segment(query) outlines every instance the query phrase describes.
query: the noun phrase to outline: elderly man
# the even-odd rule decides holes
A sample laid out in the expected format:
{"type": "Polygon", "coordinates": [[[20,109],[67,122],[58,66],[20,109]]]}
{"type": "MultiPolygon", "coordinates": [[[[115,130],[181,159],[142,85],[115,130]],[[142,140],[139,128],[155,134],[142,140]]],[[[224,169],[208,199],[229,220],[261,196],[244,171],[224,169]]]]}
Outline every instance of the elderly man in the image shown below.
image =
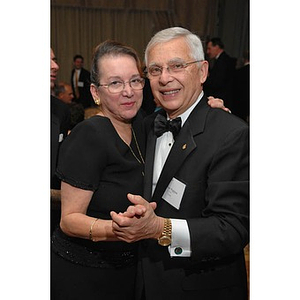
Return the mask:
{"type": "Polygon", "coordinates": [[[163,109],[147,119],[145,124],[148,137],[145,170],[144,198],[138,195],[129,194],[128,199],[134,204],[122,213],[111,212],[114,233],[122,240],[129,242],[142,240],[140,248],[139,274],[137,285],[137,299],[161,299],[242,300],[247,299],[247,282],[243,248],[247,245],[249,233],[248,148],[248,125],[234,116],[219,109],[211,109],[207,104],[207,99],[203,92],[203,85],[208,75],[208,62],[204,60],[204,55],[200,38],[185,29],[176,27],[160,31],[151,40],[146,48],[145,59],[153,95],[163,109]]]}
{"type": "Polygon", "coordinates": [[[71,85],[68,84],[64,82],[60,82],[55,88],[55,96],[59,99],[63,101],[63,102],[67,104],[71,104],[74,97],[73,91],[71,85]]]}

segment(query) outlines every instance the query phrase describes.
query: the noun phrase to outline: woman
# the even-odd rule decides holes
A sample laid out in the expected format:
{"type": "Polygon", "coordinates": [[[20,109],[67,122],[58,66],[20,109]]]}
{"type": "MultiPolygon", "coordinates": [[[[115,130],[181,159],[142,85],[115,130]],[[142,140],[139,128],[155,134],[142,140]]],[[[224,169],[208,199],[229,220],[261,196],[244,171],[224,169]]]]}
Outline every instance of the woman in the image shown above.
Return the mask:
{"type": "Polygon", "coordinates": [[[134,299],[134,290],[137,244],[129,244],[118,241],[112,231],[112,225],[109,214],[111,210],[124,211],[130,204],[126,197],[127,193],[141,194],[143,185],[144,151],[144,142],[141,130],[141,117],[138,113],[141,106],[144,83],[142,76],[140,60],[134,50],[117,42],[107,41],[97,47],[94,54],[91,76],[92,80],[91,90],[95,103],[99,105],[101,110],[98,114],[83,122],[73,129],[70,135],[63,144],[60,153],[57,172],[62,181],[61,191],[62,211],[60,226],[53,234],[52,243],[52,299],[119,299],[134,299]]]}

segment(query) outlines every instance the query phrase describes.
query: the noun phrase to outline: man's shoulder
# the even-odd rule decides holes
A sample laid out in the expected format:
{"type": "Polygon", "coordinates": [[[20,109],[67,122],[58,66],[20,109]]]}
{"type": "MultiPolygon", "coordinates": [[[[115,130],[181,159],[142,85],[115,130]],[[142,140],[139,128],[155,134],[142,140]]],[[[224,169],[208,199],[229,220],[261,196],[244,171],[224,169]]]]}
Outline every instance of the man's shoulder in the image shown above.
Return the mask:
{"type": "Polygon", "coordinates": [[[69,110],[70,110],[68,105],[63,102],[59,99],[51,95],[51,110],[53,114],[58,115],[65,114],[69,114],[69,110]]]}
{"type": "Polygon", "coordinates": [[[214,126],[222,130],[239,128],[242,129],[244,128],[245,130],[249,128],[249,125],[243,120],[237,116],[231,113],[226,112],[222,109],[216,108],[210,108],[208,113],[207,120],[207,124],[211,126],[214,126]]]}
{"type": "Polygon", "coordinates": [[[236,58],[229,56],[225,51],[223,52],[222,52],[218,60],[221,62],[225,63],[235,68],[236,62],[236,58]]]}
{"type": "Polygon", "coordinates": [[[90,73],[87,69],[83,68],[81,69],[82,73],[86,74],[90,74],[90,73]]]}

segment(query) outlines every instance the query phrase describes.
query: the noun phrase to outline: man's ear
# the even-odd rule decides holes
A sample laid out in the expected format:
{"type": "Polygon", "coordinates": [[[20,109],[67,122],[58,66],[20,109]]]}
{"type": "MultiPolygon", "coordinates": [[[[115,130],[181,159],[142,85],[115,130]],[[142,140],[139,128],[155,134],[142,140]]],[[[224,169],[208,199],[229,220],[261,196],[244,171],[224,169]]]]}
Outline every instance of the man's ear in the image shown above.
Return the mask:
{"type": "Polygon", "coordinates": [[[208,74],[208,61],[205,61],[205,60],[201,62],[200,73],[200,80],[202,85],[203,85],[207,78],[208,74]]]}

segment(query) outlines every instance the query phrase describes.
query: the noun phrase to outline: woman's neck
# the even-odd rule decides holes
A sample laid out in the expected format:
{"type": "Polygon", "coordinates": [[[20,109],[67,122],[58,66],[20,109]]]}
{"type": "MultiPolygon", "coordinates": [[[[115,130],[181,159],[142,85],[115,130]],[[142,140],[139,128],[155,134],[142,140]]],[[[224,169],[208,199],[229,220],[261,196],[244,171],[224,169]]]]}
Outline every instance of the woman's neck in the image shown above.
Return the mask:
{"type": "Polygon", "coordinates": [[[110,117],[108,117],[105,113],[101,111],[99,114],[100,115],[109,118],[115,129],[120,137],[126,144],[130,145],[132,137],[132,129],[131,131],[132,126],[130,121],[126,122],[124,120],[120,120],[110,117]]]}

